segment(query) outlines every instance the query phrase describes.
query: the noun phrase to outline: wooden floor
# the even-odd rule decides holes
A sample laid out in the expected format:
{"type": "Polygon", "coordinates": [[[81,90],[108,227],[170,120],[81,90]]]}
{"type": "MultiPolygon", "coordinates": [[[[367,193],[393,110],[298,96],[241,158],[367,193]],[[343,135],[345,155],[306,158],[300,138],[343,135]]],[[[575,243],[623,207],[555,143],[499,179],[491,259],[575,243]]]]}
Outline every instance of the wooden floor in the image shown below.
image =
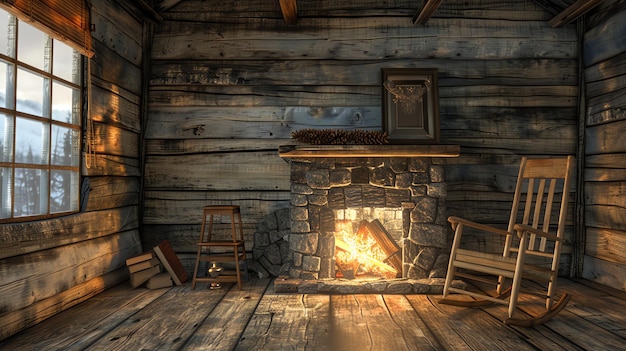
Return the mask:
{"type": "Polygon", "coordinates": [[[355,350],[359,351],[414,350],[626,350],[626,293],[571,281],[560,281],[560,289],[574,294],[571,302],[556,318],[543,325],[532,328],[504,326],[505,306],[496,306],[480,309],[471,309],[437,304],[440,295],[371,295],[276,294],[271,280],[252,279],[244,284],[244,291],[229,288],[210,290],[201,285],[193,292],[189,283],[183,286],[150,291],[144,288],[131,289],[130,284],[122,284],[0,343],[0,350],[235,350],[355,350]]]}

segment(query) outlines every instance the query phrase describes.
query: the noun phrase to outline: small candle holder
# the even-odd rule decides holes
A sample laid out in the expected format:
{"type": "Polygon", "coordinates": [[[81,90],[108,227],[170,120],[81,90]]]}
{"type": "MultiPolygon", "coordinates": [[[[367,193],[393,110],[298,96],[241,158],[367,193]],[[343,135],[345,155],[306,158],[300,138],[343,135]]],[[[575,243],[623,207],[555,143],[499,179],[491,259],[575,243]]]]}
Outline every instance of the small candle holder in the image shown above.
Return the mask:
{"type": "Polygon", "coordinates": [[[210,268],[208,269],[208,273],[210,277],[215,278],[219,276],[223,270],[223,267],[219,267],[216,262],[212,262],[212,264],[210,268]]]}

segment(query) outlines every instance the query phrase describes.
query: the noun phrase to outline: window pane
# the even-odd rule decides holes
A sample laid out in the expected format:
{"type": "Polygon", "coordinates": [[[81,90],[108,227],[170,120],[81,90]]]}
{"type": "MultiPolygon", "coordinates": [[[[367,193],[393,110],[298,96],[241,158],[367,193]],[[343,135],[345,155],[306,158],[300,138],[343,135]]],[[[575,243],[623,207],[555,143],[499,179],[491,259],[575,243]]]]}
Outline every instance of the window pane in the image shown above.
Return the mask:
{"type": "Polygon", "coordinates": [[[16,120],[16,131],[15,162],[19,163],[36,164],[48,164],[49,126],[49,124],[18,117],[16,120]]]}
{"type": "Polygon", "coordinates": [[[13,83],[14,75],[14,65],[10,63],[0,60],[0,107],[8,108],[12,109],[14,104],[14,88],[13,83]]]}
{"type": "Polygon", "coordinates": [[[13,150],[13,134],[14,130],[13,125],[13,120],[12,116],[0,113],[0,162],[12,162],[13,150]]]}
{"type": "Polygon", "coordinates": [[[58,77],[76,84],[80,84],[80,54],[76,51],[64,43],[59,41],[54,41],[53,70],[53,74],[58,77]]]}
{"type": "Polygon", "coordinates": [[[79,125],[79,120],[80,96],[80,91],[56,82],[53,82],[52,91],[52,119],[60,121],[79,125]]]}
{"type": "Polygon", "coordinates": [[[50,39],[48,35],[34,27],[23,21],[18,21],[18,47],[17,56],[18,60],[42,70],[49,72],[50,52],[50,39]]]}
{"type": "Polygon", "coordinates": [[[79,132],[80,131],[64,127],[52,125],[52,141],[51,160],[51,164],[65,166],[79,166],[79,132]]]}
{"type": "Polygon", "coordinates": [[[15,34],[16,18],[5,11],[0,9],[0,53],[4,54],[11,57],[15,57],[15,34]]]}
{"type": "Polygon", "coordinates": [[[48,99],[48,79],[25,70],[19,67],[17,74],[17,104],[16,109],[21,112],[43,117],[48,117],[48,107],[45,103],[48,99]]]}
{"type": "Polygon", "coordinates": [[[51,170],[50,199],[50,212],[53,213],[72,211],[78,210],[79,197],[78,194],[78,183],[79,177],[78,172],[67,171],[63,170],[51,170]]]}
{"type": "Polygon", "coordinates": [[[15,182],[14,209],[13,213],[15,217],[46,214],[48,210],[47,206],[48,202],[48,174],[45,170],[37,169],[15,168],[15,182]]]}
{"type": "Polygon", "coordinates": [[[11,168],[0,168],[0,202],[1,200],[0,209],[0,218],[9,218],[11,215],[12,195],[11,197],[12,177],[12,172],[11,168]]]}

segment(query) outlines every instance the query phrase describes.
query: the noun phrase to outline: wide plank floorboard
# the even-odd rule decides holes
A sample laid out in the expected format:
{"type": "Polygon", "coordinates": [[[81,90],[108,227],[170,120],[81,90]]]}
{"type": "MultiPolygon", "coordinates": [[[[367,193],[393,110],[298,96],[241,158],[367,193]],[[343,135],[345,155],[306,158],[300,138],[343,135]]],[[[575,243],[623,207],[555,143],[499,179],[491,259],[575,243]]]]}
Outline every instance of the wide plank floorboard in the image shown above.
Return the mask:
{"type": "Polygon", "coordinates": [[[46,320],[0,343],[0,350],[18,350],[22,351],[49,350],[86,350],[89,346],[120,326],[167,292],[165,289],[156,290],[138,289],[131,289],[129,284],[123,284],[108,290],[84,302],[46,320]]]}
{"type": "Polygon", "coordinates": [[[150,304],[148,308],[143,309],[132,316],[123,323],[87,348],[91,351],[110,350],[176,350],[197,331],[197,329],[222,299],[226,292],[218,290],[203,291],[199,290],[191,290],[191,285],[187,285],[182,288],[172,289],[150,304]]]}
{"type": "Polygon", "coordinates": [[[409,350],[440,350],[443,348],[436,339],[428,326],[423,321],[413,307],[405,295],[384,295],[384,301],[387,306],[389,311],[394,311],[391,315],[392,320],[406,344],[409,350]]]}
{"type": "MultiPolygon", "coordinates": [[[[156,350],[189,351],[196,350],[245,351],[320,350],[325,351],[482,350],[626,350],[626,293],[582,281],[560,280],[559,290],[571,293],[573,297],[568,306],[553,319],[542,325],[530,328],[503,325],[507,315],[505,306],[497,305],[472,309],[439,304],[442,295],[400,294],[350,294],[340,295],[288,293],[276,293],[271,279],[251,278],[240,291],[229,283],[221,289],[212,290],[201,284],[194,291],[189,284],[151,291],[142,287],[133,290],[129,284],[122,284],[1,342],[0,350],[86,350],[156,350]]],[[[523,318],[525,312],[535,313],[541,309],[541,301],[524,295],[519,314],[523,318]]]]}
{"type": "Polygon", "coordinates": [[[331,344],[333,350],[418,350],[436,350],[435,345],[427,339],[425,331],[416,323],[410,323],[409,318],[417,319],[417,315],[410,304],[403,295],[358,294],[360,295],[337,295],[331,296],[330,306],[331,314],[330,326],[331,344]]]}
{"type": "Polygon", "coordinates": [[[212,350],[216,351],[225,350],[233,350],[237,344],[249,321],[270,282],[269,279],[262,280],[255,279],[243,286],[241,291],[235,289],[231,289],[198,327],[188,340],[183,349],[187,351],[202,350],[212,350]]]}
{"type": "Polygon", "coordinates": [[[600,290],[594,289],[581,284],[574,284],[570,281],[565,280],[561,285],[566,291],[572,291],[573,298],[568,305],[568,310],[576,315],[620,336],[626,339],[626,311],[616,307],[623,305],[624,298],[626,298],[626,292],[617,296],[614,296],[600,290]]]}
{"type": "MultiPolygon", "coordinates": [[[[446,350],[481,350],[485,345],[489,345],[490,350],[505,350],[510,349],[511,345],[516,345],[516,350],[537,350],[522,339],[520,335],[510,328],[503,328],[503,322],[481,309],[462,308],[438,303],[439,297],[435,298],[429,295],[406,295],[420,316],[428,318],[427,325],[434,324],[438,325],[436,335],[446,350]]],[[[486,308],[503,308],[501,305],[486,308]]]]}
{"type": "Polygon", "coordinates": [[[329,306],[330,296],[326,295],[284,294],[276,294],[271,287],[261,301],[235,350],[329,350],[329,306]]]}

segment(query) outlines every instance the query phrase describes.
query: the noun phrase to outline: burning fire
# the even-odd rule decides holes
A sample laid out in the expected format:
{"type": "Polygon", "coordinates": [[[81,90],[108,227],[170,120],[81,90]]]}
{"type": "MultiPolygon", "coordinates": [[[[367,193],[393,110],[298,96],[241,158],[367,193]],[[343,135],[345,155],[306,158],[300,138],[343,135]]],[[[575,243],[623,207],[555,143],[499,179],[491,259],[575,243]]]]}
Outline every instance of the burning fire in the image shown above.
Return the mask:
{"type": "Polygon", "coordinates": [[[352,271],[353,275],[370,273],[389,278],[395,277],[397,273],[395,269],[384,262],[388,257],[382,249],[377,241],[369,232],[366,226],[360,225],[358,230],[354,230],[354,226],[353,222],[348,220],[342,221],[336,221],[335,240],[335,244],[337,248],[335,254],[336,264],[340,271],[344,272],[352,271]]]}

